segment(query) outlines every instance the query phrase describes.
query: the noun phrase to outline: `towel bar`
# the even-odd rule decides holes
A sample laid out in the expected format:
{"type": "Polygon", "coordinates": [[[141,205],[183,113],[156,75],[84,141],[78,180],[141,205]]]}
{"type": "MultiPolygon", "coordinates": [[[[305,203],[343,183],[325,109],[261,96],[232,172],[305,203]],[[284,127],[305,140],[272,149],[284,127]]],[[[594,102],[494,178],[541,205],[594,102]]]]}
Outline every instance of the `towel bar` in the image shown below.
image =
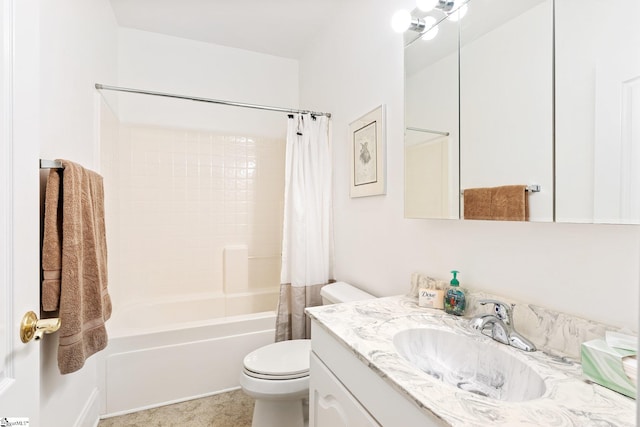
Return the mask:
{"type": "MultiPolygon", "coordinates": [[[[541,186],[536,184],[531,184],[533,185],[528,185],[525,190],[528,192],[533,193],[542,191],[541,190],[541,186]]],[[[460,193],[461,198],[464,194],[464,190],[461,190],[460,193]]]]}
{"type": "Polygon", "coordinates": [[[64,167],[60,161],[40,159],[39,161],[39,165],[40,169],[64,169],[64,167]]]}

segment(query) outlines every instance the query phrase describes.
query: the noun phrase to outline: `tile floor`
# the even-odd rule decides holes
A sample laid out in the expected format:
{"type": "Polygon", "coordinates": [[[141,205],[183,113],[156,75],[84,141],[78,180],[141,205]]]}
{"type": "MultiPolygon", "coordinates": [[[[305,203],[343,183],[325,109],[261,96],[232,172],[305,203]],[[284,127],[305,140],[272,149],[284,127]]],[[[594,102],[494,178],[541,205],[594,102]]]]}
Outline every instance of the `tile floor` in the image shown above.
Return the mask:
{"type": "Polygon", "coordinates": [[[185,427],[250,427],[253,413],[254,400],[239,390],[208,397],[141,411],[135,413],[109,418],[99,422],[98,427],[172,427],[176,426],[185,427]]]}

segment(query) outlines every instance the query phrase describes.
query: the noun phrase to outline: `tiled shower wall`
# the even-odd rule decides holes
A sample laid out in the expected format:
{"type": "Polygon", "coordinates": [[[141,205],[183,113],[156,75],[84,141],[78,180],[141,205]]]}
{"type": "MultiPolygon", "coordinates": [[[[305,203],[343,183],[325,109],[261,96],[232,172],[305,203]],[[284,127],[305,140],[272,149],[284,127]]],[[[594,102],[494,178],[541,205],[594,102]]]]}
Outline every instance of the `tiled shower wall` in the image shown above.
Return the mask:
{"type": "Polygon", "coordinates": [[[246,304],[255,305],[254,310],[275,309],[279,279],[284,191],[285,141],[244,135],[220,135],[213,132],[163,128],[143,125],[119,124],[119,136],[101,151],[105,181],[112,174],[111,185],[105,185],[108,203],[113,203],[111,213],[107,212],[107,228],[111,219],[117,232],[115,237],[110,237],[110,265],[112,296],[123,303],[222,295],[264,294],[260,304],[249,298],[246,304]]]}

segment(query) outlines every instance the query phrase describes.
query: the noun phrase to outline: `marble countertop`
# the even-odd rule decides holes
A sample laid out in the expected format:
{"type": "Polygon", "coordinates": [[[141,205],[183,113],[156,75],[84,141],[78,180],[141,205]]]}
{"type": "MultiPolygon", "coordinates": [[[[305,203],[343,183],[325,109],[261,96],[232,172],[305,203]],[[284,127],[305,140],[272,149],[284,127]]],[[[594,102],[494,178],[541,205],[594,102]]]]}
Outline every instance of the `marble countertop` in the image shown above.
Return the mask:
{"type": "Polygon", "coordinates": [[[589,383],[583,378],[580,364],[570,358],[551,355],[541,351],[529,353],[498,343],[468,328],[468,319],[445,314],[442,310],[427,309],[418,306],[416,297],[397,296],[356,302],[308,308],[307,313],[359,359],[397,390],[413,401],[428,414],[433,415],[453,426],[635,426],[636,401],[596,384],[589,383]],[[420,370],[404,359],[396,350],[393,344],[393,337],[397,332],[408,329],[425,327],[450,331],[484,342],[489,346],[496,346],[525,362],[544,379],[546,390],[542,397],[522,402],[509,402],[496,400],[468,392],[444,383],[420,370]]]}

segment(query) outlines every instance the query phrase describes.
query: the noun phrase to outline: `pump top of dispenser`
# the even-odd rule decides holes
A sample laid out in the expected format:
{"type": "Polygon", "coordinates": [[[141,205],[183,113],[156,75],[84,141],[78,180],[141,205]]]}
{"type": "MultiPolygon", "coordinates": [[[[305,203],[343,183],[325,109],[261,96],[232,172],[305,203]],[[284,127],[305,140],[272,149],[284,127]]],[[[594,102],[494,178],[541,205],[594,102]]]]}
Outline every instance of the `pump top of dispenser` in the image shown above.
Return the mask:
{"type": "Polygon", "coordinates": [[[452,286],[459,286],[459,282],[457,278],[457,274],[460,272],[456,270],[452,270],[451,273],[453,274],[453,278],[451,279],[450,284],[452,286]]]}

